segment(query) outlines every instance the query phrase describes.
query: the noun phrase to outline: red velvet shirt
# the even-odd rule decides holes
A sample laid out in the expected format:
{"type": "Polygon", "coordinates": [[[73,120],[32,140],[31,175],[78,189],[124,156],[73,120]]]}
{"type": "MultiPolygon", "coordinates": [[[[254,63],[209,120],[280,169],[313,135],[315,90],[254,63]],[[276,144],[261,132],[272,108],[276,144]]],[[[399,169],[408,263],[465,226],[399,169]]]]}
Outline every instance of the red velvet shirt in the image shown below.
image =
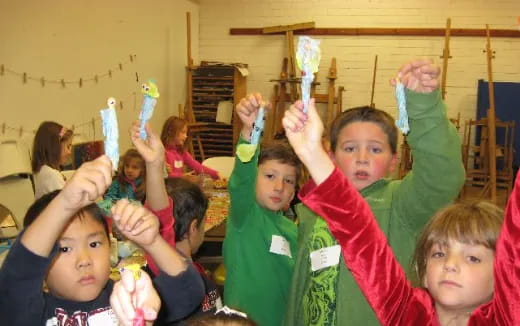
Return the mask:
{"type": "MultiPolygon", "coordinates": [[[[437,316],[433,299],[426,290],[412,287],[403,270],[395,258],[368,205],[361,196],[337,168],[321,185],[316,186],[312,181],[305,185],[299,196],[306,205],[326,220],[331,232],[339,242],[346,263],[376,314],[382,325],[440,325],[437,316]]],[[[496,246],[494,269],[494,294],[492,300],[474,310],[469,319],[468,325],[520,325],[520,256],[520,212],[518,207],[520,178],[517,178],[514,189],[508,203],[500,236],[496,246]]]]}
{"type": "MultiPolygon", "coordinates": [[[[163,238],[172,248],[176,249],[175,243],[174,220],[173,212],[174,204],[172,198],[168,197],[169,204],[166,208],[156,211],[151,210],[154,215],[156,215],[159,220],[160,225],[159,228],[159,233],[163,238]]],[[[145,257],[147,261],[148,266],[154,275],[158,275],[159,269],[149,254],[146,253],[145,257]]],[[[148,204],[144,205],[149,209],[148,204]]]]}

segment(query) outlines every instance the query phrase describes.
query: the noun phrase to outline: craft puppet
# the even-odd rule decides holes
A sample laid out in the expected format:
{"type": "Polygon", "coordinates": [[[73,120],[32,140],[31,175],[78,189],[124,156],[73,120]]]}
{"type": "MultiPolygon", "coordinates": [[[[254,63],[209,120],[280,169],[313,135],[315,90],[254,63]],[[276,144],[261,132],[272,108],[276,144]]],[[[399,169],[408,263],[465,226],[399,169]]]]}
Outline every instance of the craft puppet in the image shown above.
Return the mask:
{"type": "Polygon", "coordinates": [[[148,80],[148,82],[142,85],[142,92],[144,95],[139,118],[141,122],[140,127],[140,139],[147,139],[147,134],[145,129],[145,125],[148,120],[152,117],[154,108],[157,102],[157,98],[160,96],[157,86],[153,80],[148,80]]]}
{"type": "Polygon", "coordinates": [[[396,85],[395,94],[397,102],[398,110],[398,118],[395,122],[397,126],[401,131],[405,136],[409,131],[408,115],[406,108],[406,104],[405,89],[399,78],[396,78],[396,85]]]}
{"type": "Polygon", "coordinates": [[[302,100],[304,107],[303,111],[306,113],[309,105],[311,85],[314,79],[314,75],[318,70],[321,57],[321,52],[319,46],[320,42],[319,40],[315,40],[307,36],[300,36],[296,56],[297,65],[301,71],[302,77],[301,84],[302,100]]]}
{"type": "Polygon", "coordinates": [[[119,157],[119,152],[118,139],[119,135],[117,117],[115,108],[116,104],[115,98],[111,97],[107,100],[108,108],[101,110],[100,111],[102,122],[102,128],[105,139],[105,153],[110,159],[112,163],[112,169],[115,171],[118,167],[119,157]]]}

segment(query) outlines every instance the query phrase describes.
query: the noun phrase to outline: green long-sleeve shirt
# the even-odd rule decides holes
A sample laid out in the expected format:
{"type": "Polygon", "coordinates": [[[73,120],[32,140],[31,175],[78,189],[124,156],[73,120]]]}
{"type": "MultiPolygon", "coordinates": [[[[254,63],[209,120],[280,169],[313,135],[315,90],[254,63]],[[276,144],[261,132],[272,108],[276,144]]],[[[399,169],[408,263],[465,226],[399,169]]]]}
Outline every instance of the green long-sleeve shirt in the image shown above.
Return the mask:
{"type": "MultiPolygon", "coordinates": [[[[261,326],[274,326],[281,325],[285,312],[296,252],[297,227],[293,222],[285,217],[282,213],[269,210],[258,205],[255,192],[258,167],[258,149],[250,162],[242,162],[238,156],[235,161],[235,166],[229,181],[229,190],[231,202],[230,211],[226,227],[226,235],[223,247],[223,252],[226,269],[226,278],[224,290],[224,296],[225,304],[233,308],[243,311],[261,326]],[[282,236],[289,244],[290,250],[290,256],[270,252],[273,236],[282,236]]],[[[241,139],[237,146],[247,143],[241,139]]]]}
{"type": "MultiPolygon", "coordinates": [[[[445,105],[441,100],[439,90],[429,94],[421,94],[407,90],[406,94],[410,128],[407,138],[414,160],[412,170],[403,180],[380,179],[360,192],[370,205],[381,228],[388,238],[389,243],[402,266],[408,271],[415,244],[416,237],[428,220],[436,211],[450,203],[457,195],[464,181],[464,171],[461,159],[461,149],[460,140],[454,127],[447,119],[445,105]]],[[[380,325],[345,264],[342,256],[336,268],[335,300],[331,305],[324,296],[312,297],[313,305],[304,307],[304,298],[311,282],[316,273],[311,271],[309,257],[311,248],[316,248],[314,233],[320,230],[329,234],[321,218],[301,204],[297,209],[297,214],[300,220],[298,235],[298,250],[285,322],[286,326],[305,326],[323,323],[325,311],[335,310],[334,319],[329,325],[347,326],[352,325],[380,325]]]]}

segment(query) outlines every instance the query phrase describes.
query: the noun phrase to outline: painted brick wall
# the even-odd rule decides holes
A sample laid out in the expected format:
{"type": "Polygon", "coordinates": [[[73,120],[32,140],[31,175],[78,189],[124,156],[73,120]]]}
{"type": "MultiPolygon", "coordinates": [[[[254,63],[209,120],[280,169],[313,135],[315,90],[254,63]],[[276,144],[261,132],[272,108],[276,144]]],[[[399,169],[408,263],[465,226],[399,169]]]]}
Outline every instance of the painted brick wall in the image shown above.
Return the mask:
{"type": "MultiPolygon", "coordinates": [[[[264,27],[314,21],[318,27],[392,27],[443,28],[449,16],[452,20],[451,28],[485,28],[485,23],[496,29],[519,29],[520,0],[439,0],[435,1],[413,0],[244,0],[200,0],[200,31],[199,56],[201,60],[217,60],[227,62],[243,62],[249,64],[248,91],[258,91],[271,96],[273,87],[269,80],[279,76],[282,59],[285,54],[286,45],[284,36],[229,36],[229,28],[246,27],[264,27]]],[[[388,80],[394,76],[400,65],[415,57],[428,57],[441,66],[444,37],[346,36],[319,37],[322,41],[322,59],[318,79],[322,84],[320,91],[327,86],[325,77],[332,57],[337,57],[338,75],[337,85],[343,85],[346,89],[343,96],[344,108],[369,104],[374,56],[378,54],[378,69],[374,103],[395,116],[396,112],[393,90],[388,84],[388,80]]],[[[484,38],[452,37],[450,45],[452,58],[448,67],[447,93],[448,115],[454,118],[460,111],[463,121],[475,116],[477,79],[487,79],[487,69],[484,38]]],[[[494,38],[491,45],[497,56],[493,61],[494,81],[520,81],[520,38],[494,38]]]]}

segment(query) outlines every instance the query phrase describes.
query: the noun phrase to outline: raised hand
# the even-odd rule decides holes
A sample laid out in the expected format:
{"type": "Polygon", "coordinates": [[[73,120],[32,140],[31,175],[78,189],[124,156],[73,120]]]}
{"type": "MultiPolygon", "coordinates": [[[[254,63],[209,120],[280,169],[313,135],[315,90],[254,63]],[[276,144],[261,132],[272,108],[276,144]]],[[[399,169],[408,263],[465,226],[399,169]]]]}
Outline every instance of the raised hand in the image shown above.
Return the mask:
{"type": "Polygon", "coordinates": [[[111,209],[113,219],[116,225],[123,235],[145,249],[154,242],[159,235],[159,222],[157,217],[144,207],[130,202],[126,199],[120,199],[111,209]]]}
{"type": "Polygon", "coordinates": [[[139,279],[135,279],[131,270],[123,270],[121,274],[121,280],[115,283],[110,298],[110,303],[113,310],[121,324],[127,326],[133,326],[136,315],[136,309],[142,309],[144,319],[148,325],[152,325],[158,314],[161,304],[160,298],[157,293],[150,278],[147,273],[141,271],[139,279]]]}
{"type": "Polygon", "coordinates": [[[134,145],[143,158],[147,163],[162,163],[164,160],[164,147],[158,135],[153,131],[148,123],[144,126],[148,135],[146,140],[141,139],[139,135],[139,130],[140,124],[138,120],[131,124],[130,133],[131,140],[134,145]]]}
{"type": "Polygon", "coordinates": [[[92,203],[98,198],[102,196],[110,185],[112,181],[112,165],[110,159],[105,154],[96,159],[82,164],[80,167],[66,183],[59,195],[63,199],[64,209],[74,212],[92,203]]]}
{"type": "MultiPolygon", "coordinates": [[[[416,92],[423,93],[430,93],[439,87],[439,82],[440,68],[432,63],[432,60],[428,59],[417,59],[419,60],[414,60],[403,65],[398,72],[398,77],[405,87],[416,92]]],[[[393,78],[390,82],[392,86],[395,86],[396,81],[393,78]]]]}
{"type": "Polygon", "coordinates": [[[315,104],[315,100],[311,99],[309,103],[309,109],[307,114],[303,112],[303,105],[302,101],[297,101],[286,110],[282,120],[282,124],[285,130],[285,133],[291,145],[304,164],[309,160],[313,158],[315,151],[323,147],[321,141],[323,130],[323,124],[316,110],[315,104]]]}
{"type": "Polygon", "coordinates": [[[303,103],[300,101],[295,102],[285,113],[282,122],[287,137],[295,152],[308,169],[316,184],[320,184],[332,173],[334,166],[329,156],[323,147],[322,142],[323,124],[316,110],[315,104],[315,100],[311,98],[307,114],[303,112],[303,103]]]}
{"type": "Polygon", "coordinates": [[[264,101],[260,93],[253,93],[242,99],[236,106],[235,110],[243,124],[242,131],[242,137],[247,140],[249,140],[253,124],[255,121],[259,110],[261,106],[266,110],[270,110],[270,103],[264,101]]]}

